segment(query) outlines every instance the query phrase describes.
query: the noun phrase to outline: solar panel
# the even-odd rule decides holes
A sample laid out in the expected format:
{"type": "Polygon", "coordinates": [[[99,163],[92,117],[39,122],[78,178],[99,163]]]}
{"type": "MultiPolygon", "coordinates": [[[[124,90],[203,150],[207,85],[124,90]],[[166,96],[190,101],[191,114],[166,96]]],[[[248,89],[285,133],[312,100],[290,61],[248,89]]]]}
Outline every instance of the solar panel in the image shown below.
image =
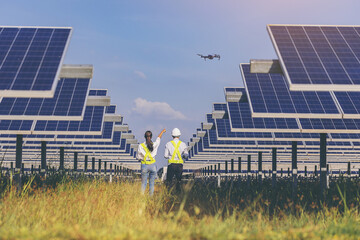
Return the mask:
{"type": "Polygon", "coordinates": [[[336,99],[340,106],[343,113],[343,118],[353,119],[358,118],[360,118],[360,92],[334,92],[334,97],[335,95],[336,99]]]}
{"type": "Polygon", "coordinates": [[[30,120],[82,120],[86,102],[90,79],[70,78],[65,78],[60,80],[55,91],[55,94],[53,98],[3,98],[0,104],[0,119],[23,120],[27,119],[30,120]]]}
{"type": "Polygon", "coordinates": [[[31,120],[0,120],[0,132],[5,132],[9,134],[30,134],[33,123],[33,121],[31,120]]]}
{"type": "Polygon", "coordinates": [[[360,133],[360,119],[299,119],[299,123],[301,127],[301,131],[307,133],[349,133],[351,134],[360,133]]]}
{"type": "Polygon", "coordinates": [[[240,64],[240,68],[243,78],[247,96],[253,117],[269,117],[298,118],[302,117],[311,118],[342,118],[342,113],[330,92],[300,91],[290,91],[286,81],[282,74],[274,73],[250,73],[250,64],[240,64]]]}
{"type": "Polygon", "coordinates": [[[36,121],[34,129],[34,133],[47,134],[57,133],[60,134],[67,134],[69,131],[69,134],[79,134],[90,135],[101,134],[105,107],[103,106],[87,106],[85,110],[84,117],[84,121],[57,121],[53,120],[49,121],[40,120],[36,121]]]}
{"type": "Polygon", "coordinates": [[[267,28],[276,51],[285,76],[290,85],[290,90],[316,91],[360,91],[360,53],[359,49],[360,37],[360,26],[350,26],[302,25],[268,25],[267,28]]]}
{"type": "Polygon", "coordinates": [[[251,113],[250,107],[248,102],[228,102],[227,104],[223,104],[228,113],[231,126],[231,131],[236,132],[289,132],[301,132],[297,122],[296,118],[252,118],[251,113]]]}
{"type": "Polygon", "coordinates": [[[107,90],[103,89],[91,89],[89,92],[89,96],[106,96],[107,94],[107,90]]]}
{"type": "Polygon", "coordinates": [[[57,83],[61,65],[71,36],[72,28],[35,27],[0,27],[0,96],[5,97],[53,97],[55,88],[57,83]]]}

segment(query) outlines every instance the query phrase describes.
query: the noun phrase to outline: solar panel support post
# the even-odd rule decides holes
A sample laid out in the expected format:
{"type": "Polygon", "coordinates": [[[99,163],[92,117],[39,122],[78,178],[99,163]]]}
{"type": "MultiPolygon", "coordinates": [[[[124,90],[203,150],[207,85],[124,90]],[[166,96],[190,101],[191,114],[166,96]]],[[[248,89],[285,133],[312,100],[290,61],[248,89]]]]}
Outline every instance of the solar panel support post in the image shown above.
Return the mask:
{"type": "Polygon", "coordinates": [[[314,170],[314,176],[317,177],[317,165],[315,165],[314,170]]]}
{"type": "Polygon", "coordinates": [[[249,188],[250,185],[251,169],[251,155],[248,155],[247,162],[247,182],[249,188]]]}
{"type": "Polygon", "coordinates": [[[213,164],[212,166],[211,164],[210,169],[211,177],[213,174],[213,164]]]}
{"type": "Polygon", "coordinates": [[[219,176],[221,173],[221,165],[222,164],[218,163],[218,168],[219,176]]]}
{"type": "Polygon", "coordinates": [[[59,170],[62,171],[64,170],[64,147],[60,147],[60,157],[59,170]]]}
{"type": "Polygon", "coordinates": [[[241,157],[238,157],[238,173],[241,174],[241,157]]]}
{"type": "Polygon", "coordinates": [[[258,180],[259,184],[262,184],[262,152],[258,152],[258,180]]]}
{"type": "Polygon", "coordinates": [[[272,148],[272,187],[274,188],[276,187],[276,183],[277,167],[277,148],[272,148]]]}
{"type": "Polygon", "coordinates": [[[110,175],[109,182],[112,182],[113,173],[112,170],[112,164],[111,162],[109,168],[110,166],[110,175]]]}
{"type": "Polygon", "coordinates": [[[95,172],[95,157],[92,157],[92,174],[96,173],[95,172]]]}
{"type": "Polygon", "coordinates": [[[292,196],[293,200],[294,200],[297,194],[297,141],[293,141],[292,144],[292,196]]]}
{"type": "Polygon", "coordinates": [[[101,174],[101,159],[99,159],[98,162],[98,173],[101,174]]]}
{"type": "Polygon", "coordinates": [[[35,166],[31,165],[31,176],[34,172],[34,167],[35,166]]]}
{"type": "Polygon", "coordinates": [[[217,165],[215,163],[214,168],[214,174],[216,177],[217,173],[217,165]]]}
{"type": "Polygon", "coordinates": [[[107,163],[108,162],[104,161],[104,171],[105,177],[107,174],[107,163]]]}
{"type": "Polygon", "coordinates": [[[304,173],[305,177],[307,177],[307,166],[305,166],[304,173]]]}
{"type": "Polygon", "coordinates": [[[351,177],[351,164],[352,163],[348,162],[347,167],[347,173],[348,177],[351,177]]]}
{"type": "Polygon", "coordinates": [[[77,161],[78,153],[76,152],[74,152],[74,172],[77,172],[77,161]]]}
{"type": "Polygon", "coordinates": [[[231,172],[233,175],[234,171],[234,159],[231,159],[231,172]]]}
{"type": "Polygon", "coordinates": [[[325,192],[328,185],[328,181],[327,174],[328,176],[327,165],[327,156],[326,149],[327,141],[326,137],[327,137],[326,133],[321,133],[320,136],[320,181],[321,191],[321,195],[323,202],[325,199],[325,192]]]}
{"type": "Polygon", "coordinates": [[[226,159],[225,164],[225,172],[227,175],[228,171],[228,161],[226,159]]]}
{"type": "Polygon", "coordinates": [[[85,155],[84,164],[84,173],[86,174],[87,173],[88,165],[88,155],[85,155]]]}
{"type": "Polygon", "coordinates": [[[46,160],[46,151],[47,145],[46,141],[41,141],[41,174],[44,175],[46,174],[47,165],[46,160]]]}
{"type": "Polygon", "coordinates": [[[23,135],[18,134],[16,138],[16,154],[15,169],[19,169],[21,168],[22,160],[22,149],[23,139],[23,135]]]}
{"type": "Polygon", "coordinates": [[[14,179],[17,184],[19,190],[22,188],[21,183],[21,170],[20,172],[22,165],[22,149],[23,139],[23,135],[18,134],[16,140],[16,155],[15,168],[14,179]]]}

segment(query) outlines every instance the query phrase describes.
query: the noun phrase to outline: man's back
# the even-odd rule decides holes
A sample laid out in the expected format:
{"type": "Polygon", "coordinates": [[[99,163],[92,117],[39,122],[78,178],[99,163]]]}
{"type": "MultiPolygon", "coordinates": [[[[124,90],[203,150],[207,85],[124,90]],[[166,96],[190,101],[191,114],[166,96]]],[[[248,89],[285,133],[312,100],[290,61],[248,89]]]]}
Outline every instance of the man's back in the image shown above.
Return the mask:
{"type": "MultiPolygon", "coordinates": [[[[180,141],[179,138],[174,138],[172,141],[168,142],[165,146],[165,153],[164,157],[167,159],[171,159],[174,153],[175,149],[175,147],[178,143],[180,141]],[[174,147],[173,141],[175,144],[176,145],[174,147]]],[[[188,155],[187,146],[184,142],[181,142],[178,148],[180,154],[183,159],[183,157],[187,158],[188,155]]],[[[175,154],[174,159],[175,160],[179,160],[179,158],[177,154],[175,154]]]]}

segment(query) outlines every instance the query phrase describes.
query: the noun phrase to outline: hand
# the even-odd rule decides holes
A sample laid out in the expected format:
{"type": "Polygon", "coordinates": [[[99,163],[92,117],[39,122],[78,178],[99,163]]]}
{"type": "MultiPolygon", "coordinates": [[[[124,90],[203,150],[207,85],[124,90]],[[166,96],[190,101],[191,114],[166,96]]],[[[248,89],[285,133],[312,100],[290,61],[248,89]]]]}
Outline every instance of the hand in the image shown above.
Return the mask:
{"type": "Polygon", "coordinates": [[[161,138],[163,134],[163,133],[167,132],[166,131],[165,127],[161,132],[158,137],[161,138]]]}

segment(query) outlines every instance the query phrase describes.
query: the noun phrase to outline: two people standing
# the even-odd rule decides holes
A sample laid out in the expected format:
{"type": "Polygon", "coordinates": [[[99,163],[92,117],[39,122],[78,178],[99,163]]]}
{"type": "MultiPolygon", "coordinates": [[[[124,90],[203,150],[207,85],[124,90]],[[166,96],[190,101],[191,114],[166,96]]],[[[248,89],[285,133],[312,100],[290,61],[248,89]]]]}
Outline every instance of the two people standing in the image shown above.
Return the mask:
{"type": "MultiPolygon", "coordinates": [[[[155,159],[162,135],[167,131],[164,128],[159,135],[154,143],[151,141],[152,135],[151,131],[146,131],[144,136],[146,141],[139,145],[137,153],[137,158],[141,163],[141,178],[142,180],[141,189],[144,194],[147,185],[147,181],[149,177],[149,191],[152,196],[154,192],[154,183],[157,172],[155,164],[156,160],[155,159]]],[[[172,132],[173,140],[167,143],[165,147],[165,157],[168,161],[167,182],[170,183],[175,175],[176,180],[176,184],[178,189],[180,188],[180,183],[182,174],[183,166],[183,159],[188,157],[187,147],[186,144],[180,141],[179,138],[181,134],[180,130],[178,128],[174,128],[172,132]]]]}

